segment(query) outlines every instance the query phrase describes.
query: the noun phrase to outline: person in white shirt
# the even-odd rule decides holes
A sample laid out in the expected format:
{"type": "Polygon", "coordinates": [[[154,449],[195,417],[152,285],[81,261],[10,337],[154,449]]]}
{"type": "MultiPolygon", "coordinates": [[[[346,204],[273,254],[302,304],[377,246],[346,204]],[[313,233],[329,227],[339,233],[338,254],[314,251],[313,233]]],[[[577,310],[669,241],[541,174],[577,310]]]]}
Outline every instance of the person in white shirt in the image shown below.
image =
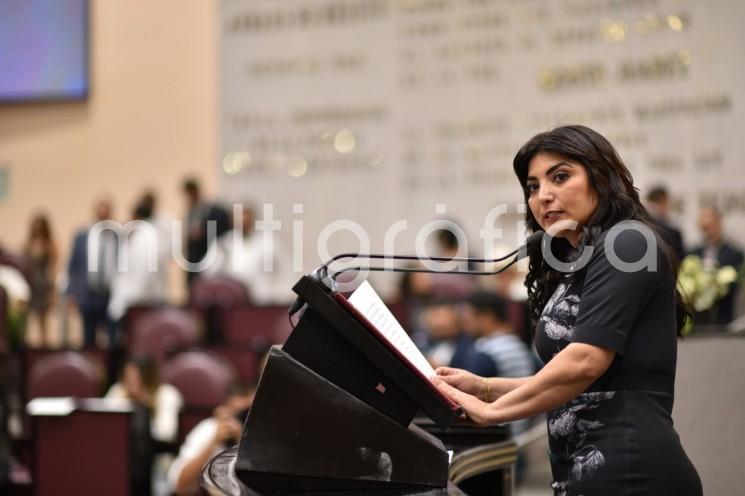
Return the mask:
{"type": "Polygon", "coordinates": [[[123,369],[120,381],[113,384],[107,393],[105,398],[119,398],[128,399],[147,408],[151,415],[150,430],[151,435],[154,440],[165,442],[173,442],[177,439],[179,413],[183,405],[183,400],[179,391],[172,385],[160,382],[157,365],[153,359],[148,356],[135,356],[128,359],[123,369]]]}
{"type": "Polygon", "coordinates": [[[165,302],[167,298],[168,280],[168,263],[160,257],[161,253],[159,246],[160,235],[150,221],[152,214],[151,208],[146,204],[141,203],[135,209],[133,217],[134,223],[127,224],[122,234],[123,240],[120,244],[124,246],[119,253],[119,262],[122,264],[113,275],[111,285],[111,292],[108,309],[109,316],[115,321],[119,321],[125,316],[127,309],[138,303],[146,303],[150,304],[165,302]]]}
{"type": "Polygon", "coordinates": [[[169,489],[179,495],[190,495],[198,493],[200,479],[202,468],[210,459],[226,448],[237,443],[240,437],[242,425],[248,410],[252,405],[254,397],[254,390],[246,388],[238,384],[233,384],[230,389],[226,401],[215,409],[213,416],[201,421],[190,431],[180,449],[177,457],[172,463],[168,473],[169,489]]]}
{"type": "Polygon", "coordinates": [[[172,216],[159,214],[157,209],[158,203],[157,197],[154,191],[150,190],[146,190],[141,197],[138,204],[146,209],[150,214],[145,218],[153,227],[157,234],[158,258],[160,263],[169,264],[172,253],[172,236],[173,220],[172,216]]]}
{"type": "Polygon", "coordinates": [[[204,275],[225,275],[244,284],[252,301],[260,305],[287,302],[290,298],[291,281],[288,281],[286,272],[281,265],[281,260],[287,257],[276,256],[279,251],[279,244],[271,230],[259,231],[255,229],[255,214],[253,208],[245,205],[241,213],[233,219],[233,229],[220,236],[211,243],[205,257],[204,275]]]}

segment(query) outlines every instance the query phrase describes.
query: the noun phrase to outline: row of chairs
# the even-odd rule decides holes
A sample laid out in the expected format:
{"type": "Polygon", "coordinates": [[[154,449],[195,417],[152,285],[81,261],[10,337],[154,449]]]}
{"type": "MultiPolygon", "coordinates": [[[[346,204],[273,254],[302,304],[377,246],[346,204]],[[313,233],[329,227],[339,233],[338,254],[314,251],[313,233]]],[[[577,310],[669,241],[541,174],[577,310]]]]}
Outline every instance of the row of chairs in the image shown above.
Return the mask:
{"type": "Polygon", "coordinates": [[[192,308],[167,308],[163,307],[137,308],[134,314],[129,314],[125,334],[125,348],[130,355],[150,355],[160,364],[181,351],[196,347],[203,347],[221,356],[231,363],[242,381],[249,384],[257,379],[257,365],[260,357],[271,345],[284,343],[292,329],[287,316],[287,309],[283,306],[256,307],[245,303],[240,305],[217,310],[213,315],[219,323],[219,335],[208,336],[205,327],[205,321],[199,313],[192,308]]]}
{"type": "MultiPolygon", "coordinates": [[[[188,308],[151,307],[146,309],[139,309],[137,316],[132,322],[128,322],[127,347],[133,352],[149,352],[158,360],[183,347],[198,345],[203,336],[203,322],[198,313],[188,308]]],[[[213,342],[231,345],[247,346],[257,351],[261,351],[271,344],[284,342],[292,329],[287,316],[287,306],[269,306],[259,307],[246,304],[228,308],[218,311],[220,334],[213,342]]]]}
{"type": "MultiPolygon", "coordinates": [[[[184,406],[179,421],[179,441],[201,420],[211,415],[214,408],[224,400],[235,375],[232,365],[219,355],[207,351],[193,350],[179,353],[166,361],[162,366],[161,381],[173,385],[182,395],[184,406]]],[[[49,354],[40,359],[32,366],[27,385],[28,400],[43,397],[62,397],[91,398],[101,396],[104,380],[104,370],[102,364],[94,356],[78,351],[57,351],[49,354]]]]}
{"type": "MultiPolygon", "coordinates": [[[[224,401],[235,375],[234,369],[228,361],[216,354],[202,350],[191,350],[178,353],[164,362],[161,369],[161,379],[178,389],[183,399],[183,406],[178,419],[178,436],[174,445],[163,445],[157,449],[175,450],[197,423],[211,415],[215,407],[224,401]]],[[[83,401],[87,398],[99,398],[104,391],[106,373],[102,360],[107,352],[100,350],[83,351],[63,350],[26,350],[31,352],[25,359],[30,370],[25,382],[25,400],[29,402],[37,398],[72,397],[83,401]]],[[[13,450],[16,460],[10,471],[10,489],[19,494],[30,494],[33,489],[39,494],[42,473],[49,475],[49,470],[45,470],[36,453],[42,441],[47,447],[50,442],[48,430],[40,430],[42,424],[32,418],[24,409],[21,419],[22,432],[13,440],[13,450]],[[48,436],[44,440],[39,436],[48,436]]],[[[109,453],[114,458],[126,457],[129,450],[109,453]]],[[[95,416],[95,420],[114,419],[111,416],[95,416]]],[[[69,426],[75,419],[57,424],[69,426]]],[[[86,418],[93,414],[81,414],[86,418]]]]}
{"type": "MultiPolygon", "coordinates": [[[[53,397],[95,398],[101,396],[107,384],[115,380],[117,365],[122,363],[122,354],[149,354],[159,363],[161,380],[174,386],[180,391],[184,401],[179,423],[177,443],[181,443],[186,434],[201,420],[211,415],[215,407],[223,401],[233,380],[237,377],[249,385],[258,379],[259,357],[271,344],[282,344],[290,330],[286,307],[278,306],[265,308],[252,306],[244,286],[225,278],[205,278],[193,286],[188,306],[181,308],[162,306],[135,307],[128,313],[122,335],[122,349],[110,350],[90,348],[81,351],[19,348],[10,346],[6,318],[0,319],[0,354],[13,352],[14,386],[22,405],[36,398],[53,397]]],[[[32,477],[30,468],[36,465],[33,455],[36,439],[35,424],[24,411],[21,420],[21,433],[14,438],[13,449],[18,461],[15,472],[27,473],[28,477],[11,477],[16,488],[28,488],[32,477]]],[[[7,298],[0,287],[0,317],[7,317],[7,298]]]]}

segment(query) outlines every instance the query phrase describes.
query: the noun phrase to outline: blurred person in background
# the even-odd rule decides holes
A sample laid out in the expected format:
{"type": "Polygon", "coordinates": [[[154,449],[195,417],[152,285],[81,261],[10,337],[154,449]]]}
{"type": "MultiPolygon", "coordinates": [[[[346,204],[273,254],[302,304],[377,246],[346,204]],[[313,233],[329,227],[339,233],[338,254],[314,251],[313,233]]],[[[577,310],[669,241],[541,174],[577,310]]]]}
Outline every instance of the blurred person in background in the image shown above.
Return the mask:
{"type": "MultiPolygon", "coordinates": [[[[115,343],[116,323],[108,315],[107,310],[110,297],[112,278],[116,268],[118,249],[118,232],[111,228],[94,232],[97,236],[91,238],[92,226],[86,227],[77,232],[74,238],[67,270],[68,282],[66,293],[70,304],[77,308],[83,322],[84,346],[96,346],[96,333],[101,326],[106,326],[109,343],[115,343]],[[93,271],[88,270],[90,266],[96,267],[93,271]]],[[[95,223],[112,220],[112,206],[110,200],[104,199],[96,203],[94,209],[95,223]]]]}
{"type": "Polygon", "coordinates": [[[273,238],[267,239],[264,232],[259,232],[255,230],[256,217],[253,207],[244,205],[240,213],[233,221],[233,229],[222,234],[210,244],[205,260],[209,262],[203,271],[204,275],[224,275],[241,282],[246,288],[252,302],[261,305],[286,302],[290,297],[291,281],[287,280],[287,271],[282,270],[281,258],[276,254],[280,252],[278,241],[271,231],[265,231],[273,238]]]}
{"type": "Polygon", "coordinates": [[[174,386],[161,382],[157,362],[149,355],[129,356],[123,367],[119,381],[112,385],[106,395],[106,399],[127,399],[133,403],[134,411],[131,425],[132,433],[132,472],[133,494],[149,494],[153,492],[154,484],[164,484],[172,457],[171,453],[159,453],[159,447],[152,442],[163,443],[170,448],[177,439],[180,412],[183,402],[181,394],[174,386]]]}
{"type": "Polygon", "coordinates": [[[55,300],[55,281],[58,265],[58,250],[54,241],[48,217],[42,213],[34,216],[31,222],[27,239],[24,248],[24,253],[30,264],[30,281],[31,297],[29,305],[29,317],[38,324],[40,330],[42,348],[50,345],[48,330],[48,318],[49,312],[55,300]]]}
{"type": "MultiPolygon", "coordinates": [[[[509,319],[513,327],[513,331],[530,347],[533,339],[530,329],[530,321],[527,304],[528,293],[524,283],[526,272],[519,263],[510,265],[507,269],[500,273],[493,275],[479,277],[480,287],[484,290],[495,294],[506,301],[509,319]]],[[[507,244],[499,243],[490,250],[490,255],[486,258],[500,258],[516,248],[507,244]]],[[[490,266],[484,265],[490,270],[496,270],[501,269],[512,260],[511,258],[505,261],[496,262],[490,266]]]]}
{"type": "MultiPolygon", "coordinates": [[[[194,263],[200,262],[204,257],[207,251],[208,245],[206,229],[206,221],[209,210],[209,204],[203,201],[199,184],[197,180],[193,178],[186,178],[182,185],[182,190],[186,200],[187,208],[185,231],[184,238],[185,252],[185,256],[188,261],[194,263]]],[[[187,287],[196,275],[197,272],[187,271],[187,287]]]]}
{"type": "MultiPolygon", "coordinates": [[[[123,267],[117,267],[117,271],[113,274],[108,312],[109,317],[119,324],[130,307],[139,303],[156,304],[166,303],[167,297],[168,281],[167,277],[168,265],[159,258],[158,247],[158,232],[150,221],[153,213],[150,204],[140,202],[135,206],[132,216],[132,223],[128,223],[126,232],[122,233],[123,242],[120,244],[121,250],[119,254],[123,267]]],[[[117,344],[113,342],[112,347],[117,344]]]]}
{"type": "Polygon", "coordinates": [[[447,366],[464,369],[479,375],[493,376],[497,375],[497,370],[491,358],[475,349],[473,339],[463,332],[456,305],[448,300],[439,300],[430,303],[423,312],[423,319],[424,325],[428,332],[429,342],[425,355],[434,368],[442,366],[447,366]]]}
{"type": "MultiPolygon", "coordinates": [[[[723,221],[721,213],[715,207],[706,207],[699,213],[699,226],[703,239],[703,243],[692,250],[691,254],[699,256],[702,260],[705,269],[714,269],[726,266],[730,266],[738,271],[742,270],[744,258],[742,249],[725,240],[723,236],[723,221]]],[[[730,285],[729,292],[717,301],[713,324],[726,324],[735,319],[735,307],[736,297],[739,287],[738,281],[730,285]]]]}
{"type": "Polygon", "coordinates": [[[166,264],[170,263],[172,240],[171,242],[172,232],[172,219],[168,216],[164,216],[158,213],[158,201],[156,193],[152,190],[148,189],[142,195],[138,203],[150,211],[150,216],[147,220],[152,224],[156,231],[158,236],[158,255],[160,262],[166,264]]]}
{"type": "MultiPolygon", "coordinates": [[[[537,359],[520,337],[516,335],[509,320],[506,301],[493,293],[485,291],[477,291],[470,296],[465,304],[463,324],[466,332],[475,339],[475,350],[490,358],[497,373],[491,377],[496,376],[510,378],[528,377],[535,372],[537,359]]],[[[529,426],[529,420],[520,420],[510,424],[513,435],[522,434],[529,426]]]]}
{"type": "MultiPolygon", "coordinates": [[[[417,346],[423,349],[427,347],[428,333],[423,323],[422,314],[429,301],[447,299],[454,301],[463,301],[476,287],[477,279],[472,275],[437,272],[405,272],[400,279],[396,300],[405,305],[409,321],[411,338],[417,346]]],[[[450,259],[457,256],[461,247],[455,231],[460,228],[455,221],[446,221],[452,225],[435,230],[428,237],[428,245],[425,254],[430,257],[442,257],[450,259]]],[[[428,262],[430,267],[441,267],[448,262],[428,262]]],[[[459,263],[455,266],[460,270],[473,268],[463,263],[459,263]]],[[[408,265],[409,268],[425,268],[420,261],[415,264],[408,265]]],[[[469,256],[464,252],[463,257],[469,256]]]]}
{"type": "Polygon", "coordinates": [[[650,189],[646,197],[646,206],[653,220],[656,224],[660,231],[679,259],[682,259],[685,254],[684,244],[681,232],[673,223],[670,218],[671,200],[668,192],[666,188],[662,186],[657,186],[650,189]]]}
{"type": "Polygon", "coordinates": [[[202,421],[190,431],[180,449],[177,457],[169,468],[168,479],[169,485],[172,491],[180,495],[189,495],[198,494],[202,468],[210,459],[223,450],[238,443],[245,418],[253,402],[255,391],[239,383],[233,383],[230,388],[227,399],[215,409],[213,416],[202,421]]]}
{"type": "MultiPolygon", "coordinates": [[[[219,204],[204,200],[198,181],[194,178],[186,178],[182,184],[182,191],[186,200],[187,209],[184,239],[185,260],[195,264],[201,262],[206,256],[209,246],[215,239],[231,229],[231,221],[229,212],[219,204]]],[[[197,270],[186,270],[187,289],[196,277],[201,273],[197,270]]]]}
{"type": "Polygon", "coordinates": [[[129,357],[122,370],[120,380],[112,385],[105,398],[120,398],[127,399],[146,408],[150,414],[150,432],[153,439],[163,442],[175,442],[178,431],[178,417],[183,404],[183,400],[178,390],[173,386],[160,381],[158,365],[152,357],[145,355],[129,357]]]}
{"type": "MultiPolygon", "coordinates": [[[[465,299],[474,289],[476,285],[476,280],[473,276],[465,274],[434,273],[414,273],[413,276],[421,278],[427,281],[418,283],[431,297],[465,299]]],[[[462,256],[468,257],[467,247],[461,247],[460,242],[456,234],[456,228],[460,228],[456,222],[450,221],[454,227],[439,229],[433,233],[435,243],[434,248],[429,254],[436,257],[454,258],[458,256],[459,251],[463,251],[462,256]]],[[[475,268],[469,263],[458,263],[456,267],[460,270],[475,268]]]]}
{"type": "MultiPolygon", "coordinates": [[[[503,271],[494,275],[478,276],[479,286],[483,289],[492,292],[509,301],[523,302],[527,300],[527,290],[524,285],[525,277],[525,270],[522,271],[519,264],[510,264],[512,261],[512,257],[502,261],[489,263],[484,265],[483,269],[494,271],[504,269],[503,271]],[[505,270],[506,265],[510,265],[505,270]]],[[[512,251],[517,247],[505,243],[496,243],[488,252],[485,258],[490,258],[494,259],[499,258],[512,251]]]]}
{"type": "MultiPolygon", "coordinates": [[[[465,299],[475,287],[476,281],[474,277],[466,274],[450,274],[442,272],[408,272],[403,274],[400,282],[398,300],[403,301],[412,301],[425,302],[432,298],[446,298],[465,299]]],[[[433,232],[430,236],[433,242],[427,249],[426,255],[432,257],[442,257],[450,259],[458,256],[460,245],[457,237],[453,229],[441,228],[433,232]]],[[[465,269],[467,265],[458,263],[458,269],[465,269]]],[[[448,262],[429,262],[434,266],[448,262]]],[[[464,258],[469,255],[463,254],[464,258]]],[[[454,226],[458,225],[453,221],[454,226]]]]}

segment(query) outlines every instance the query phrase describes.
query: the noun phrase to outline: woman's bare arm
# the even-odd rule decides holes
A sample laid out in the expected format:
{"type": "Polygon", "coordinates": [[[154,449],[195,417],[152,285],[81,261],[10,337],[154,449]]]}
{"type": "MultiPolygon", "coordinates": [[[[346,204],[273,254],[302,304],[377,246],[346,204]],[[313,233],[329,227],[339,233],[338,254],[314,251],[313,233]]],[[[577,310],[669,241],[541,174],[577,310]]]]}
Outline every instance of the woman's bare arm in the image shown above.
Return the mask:
{"type": "Polygon", "coordinates": [[[595,346],[582,343],[572,343],[559,353],[540,371],[532,377],[516,379],[504,379],[496,378],[488,380],[495,391],[489,398],[496,397],[495,401],[485,402],[474,396],[463,392],[448,384],[446,380],[436,380],[436,384],[455,401],[462,406],[469,419],[478,425],[498,424],[534,416],[559,406],[576,397],[585,390],[607,370],[614,358],[616,352],[595,346]]]}

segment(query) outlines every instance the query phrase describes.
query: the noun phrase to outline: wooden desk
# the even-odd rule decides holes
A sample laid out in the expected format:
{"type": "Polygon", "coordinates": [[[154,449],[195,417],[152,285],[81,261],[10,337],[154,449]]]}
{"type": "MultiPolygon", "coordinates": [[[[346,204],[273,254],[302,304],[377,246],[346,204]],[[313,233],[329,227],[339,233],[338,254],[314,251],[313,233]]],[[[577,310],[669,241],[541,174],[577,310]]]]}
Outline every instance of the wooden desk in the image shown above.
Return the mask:
{"type": "Polygon", "coordinates": [[[74,400],[70,398],[41,398],[29,403],[29,412],[32,417],[33,429],[33,468],[34,494],[38,496],[53,495],[65,495],[105,494],[109,496],[128,496],[130,492],[130,425],[132,410],[126,403],[107,400],[74,400]],[[57,400],[57,409],[52,402],[47,400],[57,400]]]}

